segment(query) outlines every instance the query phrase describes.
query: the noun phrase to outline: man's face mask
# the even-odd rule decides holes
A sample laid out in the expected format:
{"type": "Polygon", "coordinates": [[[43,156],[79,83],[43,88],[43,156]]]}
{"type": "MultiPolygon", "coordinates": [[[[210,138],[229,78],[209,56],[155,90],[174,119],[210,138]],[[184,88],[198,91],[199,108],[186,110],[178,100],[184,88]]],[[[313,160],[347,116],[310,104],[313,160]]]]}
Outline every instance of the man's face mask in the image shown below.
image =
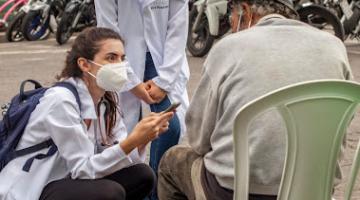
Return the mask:
{"type": "Polygon", "coordinates": [[[95,61],[87,60],[90,62],[96,65],[101,67],[98,71],[96,75],[96,76],[89,72],[88,72],[91,76],[95,78],[98,86],[106,91],[118,92],[128,80],[127,73],[128,62],[124,61],[119,63],[111,63],[103,65],[93,62],[95,61]]]}

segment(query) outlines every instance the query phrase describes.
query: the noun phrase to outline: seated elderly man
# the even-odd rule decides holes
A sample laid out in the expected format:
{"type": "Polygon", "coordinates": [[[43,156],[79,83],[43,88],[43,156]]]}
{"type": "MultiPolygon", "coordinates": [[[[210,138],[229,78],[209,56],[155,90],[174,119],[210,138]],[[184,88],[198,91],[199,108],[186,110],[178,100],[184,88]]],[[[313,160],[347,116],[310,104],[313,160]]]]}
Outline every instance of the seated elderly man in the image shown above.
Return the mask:
{"type": "MultiPolygon", "coordinates": [[[[159,169],[158,192],[160,200],[183,199],[221,199],[230,200],[233,196],[234,174],[233,142],[232,129],[236,113],[244,105],[254,99],[271,91],[287,85],[299,82],[318,79],[351,79],[351,73],[345,47],[341,41],[331,34],[318,30],[303,23],[292,19],[297,17],[290,0],[234,0],[232,14],[232,32],[242,31],[233,34],[220,41],[211,51],[205,63],[200,82],[191,102],[186,118],[187,128],[190,147],[177,146],[168,151],[161,161],[159,169]]],[[[278,113],[274,111],[269,111],[255,121],[249,133],[250,163],[250,199],[276,199],[285,155],[285,127],[278,113]]]]}

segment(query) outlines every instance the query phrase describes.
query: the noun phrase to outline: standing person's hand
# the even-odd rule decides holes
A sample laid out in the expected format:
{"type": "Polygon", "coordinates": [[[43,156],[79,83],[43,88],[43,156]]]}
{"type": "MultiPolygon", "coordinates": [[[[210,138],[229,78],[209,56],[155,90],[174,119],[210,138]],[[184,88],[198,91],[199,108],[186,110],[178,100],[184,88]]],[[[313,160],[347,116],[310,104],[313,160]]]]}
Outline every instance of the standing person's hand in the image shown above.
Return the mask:
{"type": "Polygon", "coordinates": [[[153,104],[157,102],[150,96],[150,95],[146,89],[147,86],[143,83],[141,83],[139,84],[132,89],[130,90],[134,95],[148,104],[153,104]]]}
{"type": "Polygon", "coordinates": [[[151,141],[157,138],[159,135],[167,130],[169,125],[169,120],[173,117],[174,113],[173,112],[170,112],[166,113],[153,113],[149,116],[141,120],[135,127],[129,137],[124,140],[124,141],[120,143],[120,146],[126,154],[130,153],[131,151],[137,147],[143,148],[151,141]]]}
{"type": "Polygon", "coordinates": [[[147,85],[145,87],[152,99],[153,99],[158,103],[160,102],[166,97],[167,93],[166,91],[159,87],[151,80],[148,81],[144,83],[147,85]]]}

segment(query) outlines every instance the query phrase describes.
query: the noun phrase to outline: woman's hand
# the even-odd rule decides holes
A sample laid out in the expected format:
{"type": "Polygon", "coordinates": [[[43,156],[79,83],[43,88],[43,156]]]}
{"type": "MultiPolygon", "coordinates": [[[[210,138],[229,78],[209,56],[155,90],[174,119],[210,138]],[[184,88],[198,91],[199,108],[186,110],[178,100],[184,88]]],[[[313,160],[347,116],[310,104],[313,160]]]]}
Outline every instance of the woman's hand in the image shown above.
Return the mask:
{"type": "MultiPolygon", "coordinates": [[[[150,143],[144,143],[146,144],[142,144],[137,147],[137,148],[139,152],[139,154],[143,154],[145,152],[146,148],[146,146],[150,143]]],[[[160,134],[161,134],[167,131],[168,130],[169,122],[165,122],[167,123],[164,123],[162,127],[160,127],[159,135],[160,134]]],[[[153,115],[153,113],[149,114],[152,115],[153,115]]]]}
{"type": "Polygon", "coordinates": [[[120,144],[121,147],[126,154],[130,153],[131,151],[137,147],[140,147],[144,145],[157,138],[159,135],[167,130],[169,125],[169,120],[173,117],[174,113],[173,112],[169,112],[167,113],[152,113],[147,117],[140,121],[135,127],[129,137],[122,142],[120,144]]]}

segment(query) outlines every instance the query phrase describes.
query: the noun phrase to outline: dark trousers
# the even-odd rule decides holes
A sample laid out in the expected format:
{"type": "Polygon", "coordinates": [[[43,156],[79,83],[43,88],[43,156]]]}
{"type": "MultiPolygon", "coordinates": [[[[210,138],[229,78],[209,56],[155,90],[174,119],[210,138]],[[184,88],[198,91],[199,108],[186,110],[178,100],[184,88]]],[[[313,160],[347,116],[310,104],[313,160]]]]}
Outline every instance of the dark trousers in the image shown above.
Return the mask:
{"type": "MultiPolygon", "coordinates": [[[[150,160],[149,164],[153,170],[157,173],[159,163],[163,155],[168,149],[177,144],[178,144],[181,130],[178,116],[175,114],[173,118],[169,122],[169,129],[164,133],[157,139],[151,142],[150,153],[150,160]]],[[[150,53],[146,54],[145,72],[144,77],[144,82],[152,79],[158,75],[150,53]]],[[[161,112],[165,110],[171,105],[170,99],[166,96],[161,102],[150,105],[151,112],[161,112]]],[[[150,200],[157,200],[156,189],[155,189],[151,196],[150,200]]]]}
{"type": "MultiPolygon", "coordinates": [[[[203,158],[191,149],[190,147],[179,145],[168,150],[164,155],[160,163],[158,173],[159,178],[158,181],[158,196],[160,200],[193,200],[197,199],[216,200],[233,200],[233,191],[222,187],[220,185],[213,174],[208,171],[203,164],[203,158]]],[[[249,194],[249,200],[276,200],[278,196],[269,196],[265,195],[249,194]]]]}
{"type": "Polygon", "coordinates": [[[156,179],[154,173],[151,168],[144,164],[138,164],[121,170],[101,179],[91,180],[83,180],[63,179],[49,183],[44,189],[39,200],[79,200],[83,199],[90,200],[138,200],[142,199],[151,192],[156,182],[156,179]]]}

